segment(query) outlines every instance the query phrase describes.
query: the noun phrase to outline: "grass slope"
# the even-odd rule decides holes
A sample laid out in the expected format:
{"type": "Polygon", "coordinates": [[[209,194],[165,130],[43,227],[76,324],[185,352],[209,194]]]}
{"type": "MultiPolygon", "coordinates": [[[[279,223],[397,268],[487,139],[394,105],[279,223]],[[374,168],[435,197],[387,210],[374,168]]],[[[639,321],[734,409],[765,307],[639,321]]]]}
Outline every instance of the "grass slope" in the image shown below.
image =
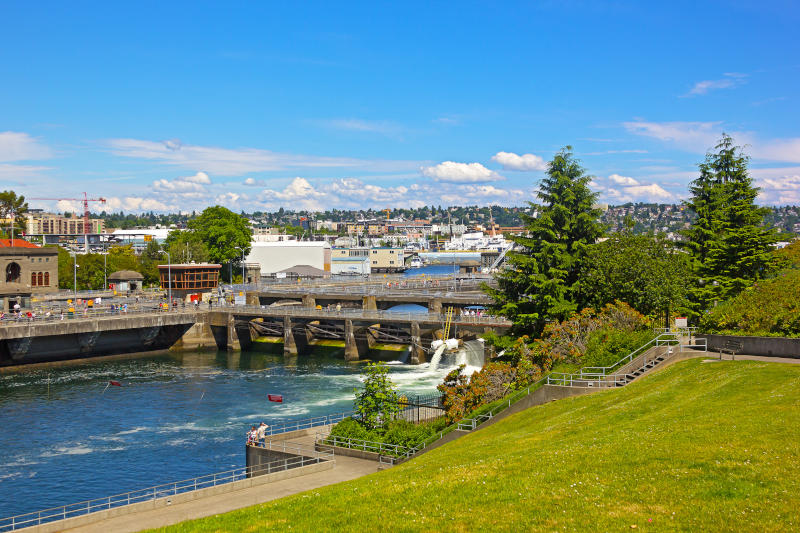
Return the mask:
{"type": "Polygon", "coordinates": [[[615,531],[627,530],[666,531],[674,530],[783,531],[800,529],[800,366],[747,361],[704,364],[696,359],[676,364],[624,388],[560,401],[522,412],[397,467],[367,477],[218,516],[179,524],[165,531],[259,531],[267,529],[311,531],[367,531],[577,530],[615,531]]]}

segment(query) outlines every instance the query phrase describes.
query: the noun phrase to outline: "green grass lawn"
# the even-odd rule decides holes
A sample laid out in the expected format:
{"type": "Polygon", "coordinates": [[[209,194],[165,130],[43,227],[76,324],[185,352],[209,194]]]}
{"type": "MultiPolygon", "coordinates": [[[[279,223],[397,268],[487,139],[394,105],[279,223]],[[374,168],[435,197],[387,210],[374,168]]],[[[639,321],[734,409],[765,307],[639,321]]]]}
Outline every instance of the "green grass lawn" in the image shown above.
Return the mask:
{"type": "Polygon", "coordinates": [[[800,527],[800,366],[747,361],[704,364],[696,359],[676,364],[623,388],[555,402],[522,412],[394,468],[353,481],[300,494],[277,501],[171,527],[166,531],[258,531],[270,529],[305,531],[472,531],[476,530],[617,531],[635,529],[649,531],[799,531],[800,527]]]}

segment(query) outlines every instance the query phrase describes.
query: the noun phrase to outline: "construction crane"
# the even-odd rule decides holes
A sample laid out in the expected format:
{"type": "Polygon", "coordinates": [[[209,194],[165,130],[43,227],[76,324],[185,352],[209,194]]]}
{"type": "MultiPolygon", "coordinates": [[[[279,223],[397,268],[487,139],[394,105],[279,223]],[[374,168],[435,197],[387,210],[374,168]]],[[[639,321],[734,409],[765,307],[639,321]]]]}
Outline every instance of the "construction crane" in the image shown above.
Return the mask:
{"type": "Polygon", "coordinates": [[[87,192],[84,192],[84,199],[76,198],[30,198],[30,200],[61,201],[74,201],[83,202],[84,210],[83,232],[84,236],[84,248],[87,254],[89,250],[88,239],[88,234],[90,230],[90,214],[88,206],[89,202],[96,202],[105,203],[106,199],[101,197],[97,198],[88,198],[87,192]]]}
{"type": "Polygon", "coordinates": [[[386,213],[386,220],[388,220],[390,219],[390,215],[391,211],[390,209],[383,209],[382,211],[386,213]]]}

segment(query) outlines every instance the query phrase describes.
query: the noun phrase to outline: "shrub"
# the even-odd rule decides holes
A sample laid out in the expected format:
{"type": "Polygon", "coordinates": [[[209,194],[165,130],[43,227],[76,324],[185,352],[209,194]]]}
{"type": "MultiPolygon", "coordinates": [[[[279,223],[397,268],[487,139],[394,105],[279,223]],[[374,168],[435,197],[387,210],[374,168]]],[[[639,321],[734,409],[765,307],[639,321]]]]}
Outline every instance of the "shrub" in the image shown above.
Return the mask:
{"type": "Polygon", "coordinates": [[[587,366],[609,366],[636,349],[642,346],[653,338],[653,334],[647,330],[630,331],[607,328],[593,332],[589,339],[587,349],[582,359],[582,365],[587,366]]]}
{"type": "Polygon", "coordinates": [[[733,298],[716,306],[700,319],[700,331],[707,333],[724,333],[759,336],[781,336],[796,337],[800,336],[800,270],[788,270],[778,274],[775,278],[759,281],[733,298]]]}
{"type": "Polygon", "coordinates": [[[359,416],[361,423],[369,429],[374,429],[383,426],[390,421],[399,410],[399,396],[393,384],[388,375],[389,369],[384,363],[367,363],[364,372],[364,388],[360,393],[356,388],[355,411],[359,416]]]}

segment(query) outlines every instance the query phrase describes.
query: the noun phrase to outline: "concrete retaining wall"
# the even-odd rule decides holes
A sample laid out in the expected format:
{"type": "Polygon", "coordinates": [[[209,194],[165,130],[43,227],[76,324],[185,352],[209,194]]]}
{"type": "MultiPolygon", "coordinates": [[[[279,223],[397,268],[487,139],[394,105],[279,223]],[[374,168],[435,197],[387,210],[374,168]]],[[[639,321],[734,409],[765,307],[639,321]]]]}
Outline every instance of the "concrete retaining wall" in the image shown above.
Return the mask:
{"type": "Polygon", "coordinates": [[[278,467],[284,467],[290,469],[295,469],[300,467],[299,460],[305,457],[307,459],[313,459],[312,457],[296,453],[256,446],[246,445],[246,467],[251,468],[253,472],[248,476],[252,477],[268,475],[268,470],[259,468],[270,463],[279,462],[278,467]]]}
{"type": "Polygon", "coordinates": [[[698,334],[697,338],[707,338],[708,348],[709,352],[717,352],[720,348],[724,348],[725,342],[729,340],[740,342],[743,348],[740,353],[750,355],[795,358],[800,358],[800,338],[766,337],[737,336],[729,335],[706,334],[698,334]]]}
{"type": "Polygon", "coordinates": [[[320,463],[313,464],[284,471],[250,478],[243,480],[171,496],[95,512],[89,514],[22,529],[17,531],[36,533],[53,533],[91,524],[114,517],[149,510],[157,509],[206,497],[240,490],[281,480],[332,469],[335,461],[325,461],[320,463]]]}

